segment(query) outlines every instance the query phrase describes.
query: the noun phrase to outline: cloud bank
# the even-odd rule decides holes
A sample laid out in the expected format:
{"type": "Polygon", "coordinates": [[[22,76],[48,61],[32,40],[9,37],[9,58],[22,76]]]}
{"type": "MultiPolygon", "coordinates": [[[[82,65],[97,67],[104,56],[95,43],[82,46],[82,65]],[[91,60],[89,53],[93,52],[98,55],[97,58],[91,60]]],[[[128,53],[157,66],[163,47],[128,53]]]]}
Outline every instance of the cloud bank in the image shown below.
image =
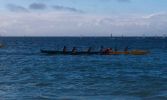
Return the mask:
{"type": "Polygon", "coordinates": [[[81,36],[79,35],[86,36],[108,36],[112,33],[116,36],[121,36],[122,34],[128,36],[140,36],[144,34],[149,35],[162,35],[167,32],[167,13],[159,13],[147,15],[136,16],[132,16],[130,15],[126,17],[124,16],[104,16],[79,13],[65,12],[54,12],[40,13],[31,12],[27,13],[15,13],[13,16],[13,13],[4,14],[0,14],[0,33],[5,36],[25,36],[23,35],[30,36],[81,36]]]}

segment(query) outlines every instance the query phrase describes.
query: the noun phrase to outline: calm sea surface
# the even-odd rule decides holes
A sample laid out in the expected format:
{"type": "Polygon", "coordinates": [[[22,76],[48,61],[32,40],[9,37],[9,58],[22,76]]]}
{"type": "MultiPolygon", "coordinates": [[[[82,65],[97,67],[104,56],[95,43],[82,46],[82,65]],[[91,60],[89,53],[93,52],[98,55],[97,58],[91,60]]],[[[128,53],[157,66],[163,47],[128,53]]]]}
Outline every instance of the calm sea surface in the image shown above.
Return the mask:
{"type": "Polygon", "coordinates": [[[16,37],[11,38],[7,37],[1,37],[0,40],[2,42],[6,45],[5,47],[0,49],[0,100],[167,100],[167,38],[104,38],[106,37],[96,38],[95,37],[89,38],[85,37],[83,38],[67,37],[69,38],[62,37],[44,38],[26,37],[22,38],[16,37]],[[129,49],[141,49],[150,50],[152,54],[141,56],[124,55],[106,56],[97,55],[85,56],[76,56],[54,55],[50,56],[46,55],[40,53],[40,49],[62,50],[62,49],[65,44],[70,51],[73,46],[77,46],[79,50],[84,50],[90,46],[94,48],[94,50],[99,50],[101,45],[105,47],[109,47],[118,48],[118,50],[123,50],[127,46],[129,46],[129,49]]]}

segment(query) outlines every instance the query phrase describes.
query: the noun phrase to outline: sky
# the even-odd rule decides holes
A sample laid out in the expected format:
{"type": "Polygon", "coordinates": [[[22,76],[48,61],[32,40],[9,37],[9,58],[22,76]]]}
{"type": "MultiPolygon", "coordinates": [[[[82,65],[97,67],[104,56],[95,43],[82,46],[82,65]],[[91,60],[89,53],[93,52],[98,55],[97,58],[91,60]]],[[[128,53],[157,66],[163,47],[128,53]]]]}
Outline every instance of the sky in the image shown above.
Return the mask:
{"type": "Polygon", "coordinates": [[[145,35],[150,36],[162,36],[167,34],[167,0],[0,0],[0,35],[3,36],[110,36],[111,33],[114,36],[141,36],[145,35]]]}

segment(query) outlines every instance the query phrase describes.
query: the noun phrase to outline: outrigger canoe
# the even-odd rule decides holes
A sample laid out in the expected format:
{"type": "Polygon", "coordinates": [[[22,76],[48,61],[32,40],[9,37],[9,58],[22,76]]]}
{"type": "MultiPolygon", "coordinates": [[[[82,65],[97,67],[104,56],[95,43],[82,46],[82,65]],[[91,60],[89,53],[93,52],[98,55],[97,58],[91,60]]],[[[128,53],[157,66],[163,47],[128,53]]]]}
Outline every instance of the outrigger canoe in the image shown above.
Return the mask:
{"type": "Polygon", "coordinates": [[[109,53],[94,52],[84,52],[84,51],[73,53],[70,51],[65,52],[61,51],[51,50],[41,50],[41,53],[53,55],[124,55],[122,54],[126,55],[130,54],[131,55],[145,55],[149,53],[149,51],[139,50],[125,51],[126,52],[122,51],[116,51],[109,53]]]}

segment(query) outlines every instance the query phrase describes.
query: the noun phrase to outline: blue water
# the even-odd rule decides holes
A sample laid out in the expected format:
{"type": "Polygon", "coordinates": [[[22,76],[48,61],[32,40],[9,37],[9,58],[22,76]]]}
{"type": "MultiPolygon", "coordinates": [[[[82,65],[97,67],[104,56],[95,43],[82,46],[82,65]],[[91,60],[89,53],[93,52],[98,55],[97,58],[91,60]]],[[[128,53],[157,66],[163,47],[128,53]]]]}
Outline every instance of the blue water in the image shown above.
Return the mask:
{"type": "Polygon", "coordinates": [[[91,37],[93,38],[59,37],[48,38],[42,37],[26,37],[22,38],[16,37],[11,38],[7,37],[1,37],[0,41],[5,43],[5,47],[0,49],[0,99],[3,100],[167,100],[167,38],[139,38],[135,37],[127,38],[107,38],[103,37],[99,38],[91,37]],[[85,55],[81,56],[63,55],[53,55],[49,56],[40,53],[40,49],[44,49],[61,50],[64,45],[66,45],[70,51],[73,46],[76,46],[79,50],[83,50],[90,46],[94,48],[94,50],[99,50],[101,45],[105,47],[116,47],[120,50],[122,50],[127,46],[129,46],[129,49],[141,49],[150,50],[151,54],[142,56],[123,55],[107,56],[95,55],[89,56],[85,55]]]}

